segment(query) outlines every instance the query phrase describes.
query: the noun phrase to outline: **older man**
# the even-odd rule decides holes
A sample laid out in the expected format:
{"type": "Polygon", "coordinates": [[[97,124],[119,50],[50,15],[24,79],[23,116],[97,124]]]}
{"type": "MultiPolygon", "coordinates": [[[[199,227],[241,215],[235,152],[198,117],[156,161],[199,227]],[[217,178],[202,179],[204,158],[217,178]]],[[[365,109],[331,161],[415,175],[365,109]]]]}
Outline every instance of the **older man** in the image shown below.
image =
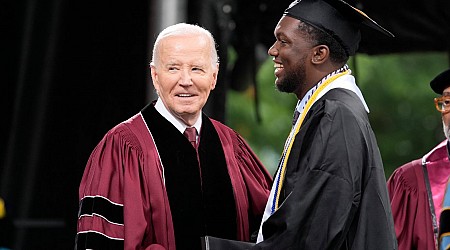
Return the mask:
{"type": "Polygon", "coordinates": [[[435,100],[435,105],[437,109],[442,115],[442,122],[446,139],[439,144],[423,157],[405,164],[395,170],[388,180],[388,185],[390,198],[395,225],[396,234],[398,241],[399,250],[422,249],[432,250],[437,248],[439,223],[444,195],[448,177],[450,176],[450,165],[448,152],[450,131],[450,70],[446,70],[437,76],[430,82],[430,86],[436,94],[443,95],[435,100]]]}
{"type": "Polygon", "coordinates": [[[157,101],[146,106],[141,112],[110,130],[92,152],[86,167],[79,190],[80,205],[78,221],[77,249],[200,249],[200,237],[207,235],[234,240],[248,241],[252,232],[256,231],[270,190],[271,177],[241,136],[231,129],[220,123],[207,117],[202,111],[210,93],[215,88],[218,72],[218,60],[213,37],[208,31],[198,26],[181,23],[168,27],[159,34],[154,45],[151,72],[153,83],[159,97],[157,101]]]}

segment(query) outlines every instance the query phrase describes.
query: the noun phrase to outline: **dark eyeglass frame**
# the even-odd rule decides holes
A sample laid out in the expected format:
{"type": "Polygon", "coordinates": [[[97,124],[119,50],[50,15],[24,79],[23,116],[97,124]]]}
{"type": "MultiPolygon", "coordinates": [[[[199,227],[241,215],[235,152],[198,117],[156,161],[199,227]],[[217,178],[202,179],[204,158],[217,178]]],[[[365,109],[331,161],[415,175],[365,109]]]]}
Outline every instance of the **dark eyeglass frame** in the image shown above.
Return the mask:
{"type": "Polygon", "coordinates": [[[450,96],[440,96],[442,97],[434,98],[434,100],[435,106],[438,111],[443,114],[446,114],[450,112],[450,96]]]}

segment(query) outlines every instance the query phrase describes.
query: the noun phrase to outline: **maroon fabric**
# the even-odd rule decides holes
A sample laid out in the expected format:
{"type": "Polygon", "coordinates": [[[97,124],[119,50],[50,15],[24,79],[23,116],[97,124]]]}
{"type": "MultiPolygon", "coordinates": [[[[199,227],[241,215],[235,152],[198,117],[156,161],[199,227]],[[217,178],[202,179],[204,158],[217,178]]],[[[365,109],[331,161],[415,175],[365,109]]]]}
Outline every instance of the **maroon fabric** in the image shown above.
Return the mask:
{"type": "MultiPolygon", "coordinates": [[[[428,196],[422,164],[422,159],[417,159],[402,166],[395,170],[387,182],[391,204],[399,250],[424,249],[429,250],[436,249],[435,239],[433,231],[432,212],[430,208],[428,196]]],[[[435,174],[438,169],[442,175],[449,176],[449,164],[445,142],[440,144],[424,157],[426,160],[426,166],[430,177],[431,190],[436,191],[431,195],[440,196],[436,192],[439,188],[435,187],[436,183],[435,179],[441,176],[435,174]],[[442,171],[447,171],[447,173],[442,173],[442,171]]],[[[438,209],[440,206],[440,201],[434,200],[434,204],[438,209]]],[[[438,214],[441,212],[436,210],[438,214]]]]}
{"type": "Polygon", "coordinates": [[[421,162],[421,159],[418,159],[402,166],[395,171],[388,181],[388,190],[390,197],[391,204],[399,250],[424,249],[430,250],[435,249],[433,230],[430,207],[429,207],[427,191],[426,191],[421,162]]]}
{"type": "MultiPolygon", "coordinates": [[[[109,131],[93,151],[88,161],[79,189],[79,200],[86,196],[102,196],[114,203],[123,205],[124,225],[111,224],[103,218],[98,216],[83,216],[78,219],[78,232],[94,231],[115,238],[124,240],[124,249],[175,249],[175,243],[173,227],[169,203],[164,186],[163,169],[155,145],[142,117],[139,113],[109,131]]],[[[271,179],[269,174],[242,138],[234,131],[218,122],[213,121],[222,143],[233,186],[236,203],[239,240],[248,241],[250,237],[249,226],[249,216],[257,217],[262,215],[270,191],[271,179]]]]}
{"type": "Polygon", "coordinates": [[[185,129],[184,133],[183,133],[186,137],[191,143],[194,148],[197,148],[196,137],[197,133],[195,128],[193,127],[189,127],[185,129]]]}
{"type": "Polygon", "coordinates": [[[272,183],[272,179],[270,175],[242,137],[234,131],[217,121],[213,120],[212,121],[222,142],[228,168],[235,194],[236,205],[238,226],[238,239],[242,241],[249,241],[251,233],[249,230],[249,221],[258,218],[259,221],[262,217],[269,194],[272,183]],[[249,211],[254,217],[249,219],[249,211]]]}

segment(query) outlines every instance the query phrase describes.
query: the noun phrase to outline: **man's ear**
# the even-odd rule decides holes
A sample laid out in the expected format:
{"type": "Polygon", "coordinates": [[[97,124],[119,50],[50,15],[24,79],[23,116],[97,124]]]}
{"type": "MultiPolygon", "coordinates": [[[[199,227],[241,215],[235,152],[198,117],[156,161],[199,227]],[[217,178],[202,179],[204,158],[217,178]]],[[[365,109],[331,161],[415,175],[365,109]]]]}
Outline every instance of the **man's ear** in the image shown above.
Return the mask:
{"type": "Polygon", "coordinates": [[[216,86],[218,77],[219,67],[219,63],[218,63],[214,66],[216,67],[212,70],[214,71],[213,74],[213,82],[211,86],[211,90],[214,90],[216,86]]]}
{"type": "Polygon", "coordinates": [[[330,51],[328,46],[324,45],[319,45],[315,47],[314,47],[312,51],[313,55],[312,54],[311,62],[314,64],[321,64],[326,61],[329,57],[330,51]]]}
{"type": "Polygon", "coordinates": [[[158,77],[156,69],[154,65],[150,65],[151,75],[153,85],[156,91],[158,92],[159,88],[158,83],[158,77]]]}

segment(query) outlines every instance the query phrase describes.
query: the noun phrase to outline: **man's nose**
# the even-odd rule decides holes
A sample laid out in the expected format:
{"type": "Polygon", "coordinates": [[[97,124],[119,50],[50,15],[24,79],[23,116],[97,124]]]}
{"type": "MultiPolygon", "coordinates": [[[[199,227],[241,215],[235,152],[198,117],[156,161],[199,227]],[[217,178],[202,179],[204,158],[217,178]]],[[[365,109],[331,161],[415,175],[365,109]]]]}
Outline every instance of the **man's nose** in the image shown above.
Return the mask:
{"type": "Polygon", "coordinates": [[[183,69],[181,73],[180,82],[180,84],[184,85],[188,85],[192,84],[192,79],[190,70],[186,69],[183,69]]]}
{"type": "Polygon", "coordinates": [[[278,53],[278,49],[276,47],[276,42],[269,48],[268,53],[270,56],[276,56],[278,53]]]}

